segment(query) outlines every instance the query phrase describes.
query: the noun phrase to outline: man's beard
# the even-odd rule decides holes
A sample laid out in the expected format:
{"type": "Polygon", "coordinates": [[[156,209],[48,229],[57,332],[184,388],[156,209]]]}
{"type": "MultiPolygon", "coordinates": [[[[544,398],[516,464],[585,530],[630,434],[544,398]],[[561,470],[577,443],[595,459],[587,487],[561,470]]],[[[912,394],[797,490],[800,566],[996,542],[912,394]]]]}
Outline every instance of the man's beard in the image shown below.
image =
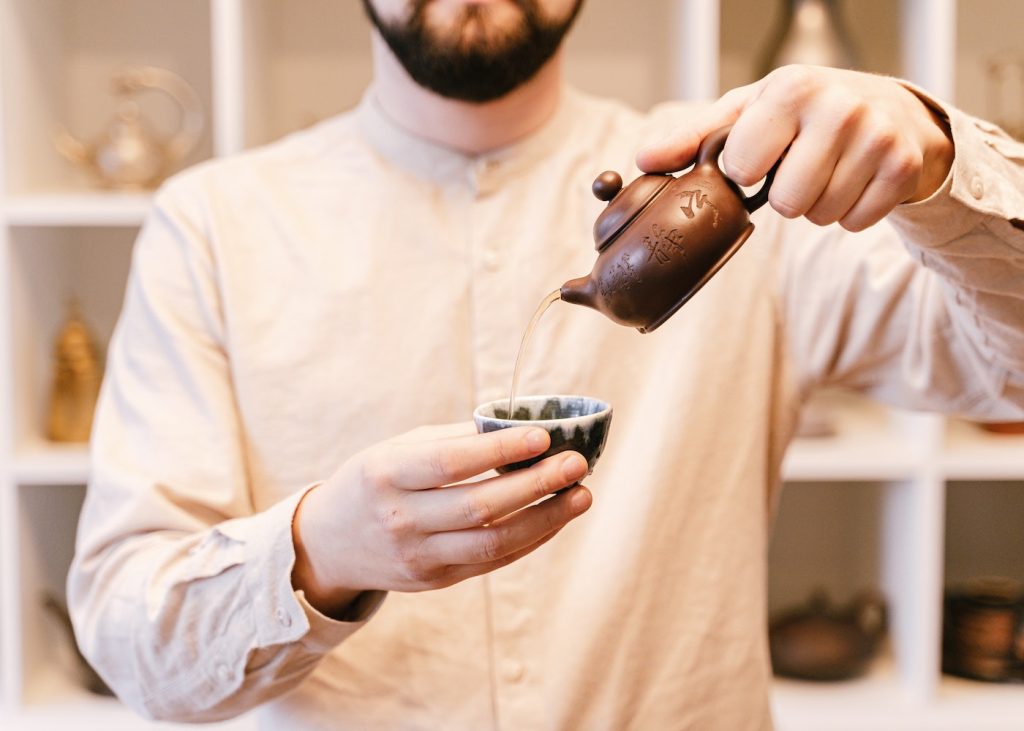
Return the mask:
{"type": "Polygon", "coordinates": [[[473,5],[465,6],[454,24],[454,31],[445,38],[427,26],[425,18],[427,7],[431,0],[414,0],[410,17],[400,21],[381,21],[370,0],[362,0],[367,15],[404,68],[418,84],[444,97],[478,103],[491,101],[502,97],[533,77],[557,50],[577,15],[583,0],[578,0],[567,18],[554,22],[542,16],[536,0],[514,0],[522,13],[522,22],[514,29],[497,34],[484,26],[489,8],[473,5]],[[477,23],[482,30],[480,37],[470,42],[462,41],[463,30],[471,23],[477,23]]]}

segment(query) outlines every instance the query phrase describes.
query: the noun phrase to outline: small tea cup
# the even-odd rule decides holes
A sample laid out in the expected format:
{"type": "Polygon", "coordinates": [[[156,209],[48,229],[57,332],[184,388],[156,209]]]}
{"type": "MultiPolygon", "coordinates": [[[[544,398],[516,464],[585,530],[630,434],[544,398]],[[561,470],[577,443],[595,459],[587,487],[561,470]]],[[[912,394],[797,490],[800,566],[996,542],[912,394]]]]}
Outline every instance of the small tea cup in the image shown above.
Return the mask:
{"type": "Polygon", "coordinates": [[[571,450],[580,453],[587,461],[589,475],[604,449],[612,416],[612,407],[607,402],[591,397],[559,394],[516,397],[514,418],[509,418],[507,398],[485,403],[476,408],[473,414],[478,433],[485,433],[516,426],[529,426],[542,428],[549,433],[551,441],[549,448],[539,456],[496,468],[499,473],[526,468],[552,455],[571,450]]]}

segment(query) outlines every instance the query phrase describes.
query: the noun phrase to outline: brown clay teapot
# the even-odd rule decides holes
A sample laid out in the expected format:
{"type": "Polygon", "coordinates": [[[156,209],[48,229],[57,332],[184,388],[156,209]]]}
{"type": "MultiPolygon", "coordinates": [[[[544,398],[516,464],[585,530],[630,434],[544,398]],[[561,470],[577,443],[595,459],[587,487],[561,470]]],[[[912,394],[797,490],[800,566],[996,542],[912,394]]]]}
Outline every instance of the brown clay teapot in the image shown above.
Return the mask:
{"type": "Polygon", "coordinates": [[[624,188],[619,173],[605,171],[593,182],[594,195],[609,204],[595,222],[594,235],[598,258],[590,274],[567,282],[561,287],[561,300],[594,308],[617,323],[637,328],[642,333],[652,332],[691,298],[724,264],[754,231],[748,215],[765,203],[777,165],[772,168],[759,191],[748,198],[720,169],[717,162],[731,128],[726,126],[708,135],[699,147],[694,168],[678,177],[665,174],[643,174],[624,188]]]}

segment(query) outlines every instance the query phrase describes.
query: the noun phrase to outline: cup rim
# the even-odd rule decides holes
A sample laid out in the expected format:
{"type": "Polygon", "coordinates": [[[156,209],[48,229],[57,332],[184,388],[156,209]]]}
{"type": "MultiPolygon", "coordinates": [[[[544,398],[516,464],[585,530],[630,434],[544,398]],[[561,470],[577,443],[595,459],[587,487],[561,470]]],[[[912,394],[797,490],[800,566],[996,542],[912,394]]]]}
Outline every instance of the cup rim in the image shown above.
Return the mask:
{"type": "Polygon", "coordinates": [[[474,420],[481,419],[501,423],[530,425],[535,426],[547,424],[562,424],[576,420],[585,419],[595,419],[610,416],[613,410],[611,404],[605,400],[600,398],[578,394],[528,394],[517,398],[517,403],[521,400],[534,400],[558,398],[558,399],[577,398],[602,404],[602,409],[591,414],[550,419],[536,420],[503,418],[481,414],[481,410],[487,407],[503,403],[507,406],[508,397],[496,399],[480,404],[474,409],[473,416],[474,420]]]}

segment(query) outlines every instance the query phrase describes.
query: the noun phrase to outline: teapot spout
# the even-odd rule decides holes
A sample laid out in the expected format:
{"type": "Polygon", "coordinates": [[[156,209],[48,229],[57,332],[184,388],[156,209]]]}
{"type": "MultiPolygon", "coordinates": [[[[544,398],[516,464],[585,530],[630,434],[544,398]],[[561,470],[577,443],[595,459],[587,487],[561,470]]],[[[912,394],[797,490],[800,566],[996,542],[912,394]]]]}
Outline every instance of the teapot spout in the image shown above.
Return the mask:
{"type": "Polygon", "coordinates": [[[597,309],[597,287],[595,282],[590,275],[569,280],[564,283],[560,289],[560,299],[571,304],[575,304],[597,309]]]}

